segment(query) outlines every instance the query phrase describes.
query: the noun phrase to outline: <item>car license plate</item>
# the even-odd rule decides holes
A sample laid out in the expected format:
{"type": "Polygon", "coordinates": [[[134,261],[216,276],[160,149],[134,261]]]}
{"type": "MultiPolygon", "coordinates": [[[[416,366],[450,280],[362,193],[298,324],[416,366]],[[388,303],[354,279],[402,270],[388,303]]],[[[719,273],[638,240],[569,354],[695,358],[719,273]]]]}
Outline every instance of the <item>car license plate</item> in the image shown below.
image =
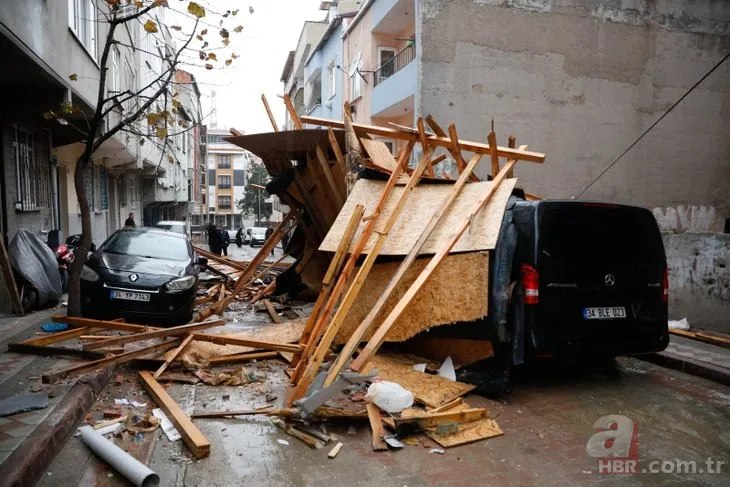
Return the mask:
{"type": "Polygon", "coordinates": [[[583,315],[585,319],[617,319],[626,318],[626,312],[624,307],[590,307],[583,309],[583,315]]]}
{"type": "Polygon", "coordinates": [[[130,300],[135,301],[150,302],[150,294],[146,293],[126,291],[122,291],[112,290],[110,293],[110,299],[130,300]]]}

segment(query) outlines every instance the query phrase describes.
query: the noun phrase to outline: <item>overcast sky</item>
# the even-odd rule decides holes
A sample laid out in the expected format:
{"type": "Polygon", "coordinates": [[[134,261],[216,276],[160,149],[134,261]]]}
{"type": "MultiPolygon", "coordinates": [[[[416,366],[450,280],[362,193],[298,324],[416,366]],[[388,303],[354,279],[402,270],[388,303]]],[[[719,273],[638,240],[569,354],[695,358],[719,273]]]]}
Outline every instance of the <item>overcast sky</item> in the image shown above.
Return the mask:
{"type": "MultiPolygon", "coordinates": [[[[201,69],[191,68],[200,84],[203,92],[216,91],[217,127],[227,129],[233,127],[247,133],[269,132],[272,128],[261,101],[261,94],[265,93],[279,126],[283,124],[285,111],[283,101],[277,95],[283,95],[283,84],[279,81],[289,51],[295,49],[304,20],[323,20],[327,12],[318,10],[321,0],[209,0],[203,4],[213,5],[220,11],[227,9],[241,9],[235,21],[243,25],[242,34],[231,34],[231,48],[240,56],[229,69],[208,71],[201,69]],[[249,14],[249,6],[254,8],[253,14],[249,14]]],[[[204,98],[204,113],[209,113],[211,100],[204,98]]],[[[213,122],[209,119],[204,122],[210,127],[213,122]]]]}

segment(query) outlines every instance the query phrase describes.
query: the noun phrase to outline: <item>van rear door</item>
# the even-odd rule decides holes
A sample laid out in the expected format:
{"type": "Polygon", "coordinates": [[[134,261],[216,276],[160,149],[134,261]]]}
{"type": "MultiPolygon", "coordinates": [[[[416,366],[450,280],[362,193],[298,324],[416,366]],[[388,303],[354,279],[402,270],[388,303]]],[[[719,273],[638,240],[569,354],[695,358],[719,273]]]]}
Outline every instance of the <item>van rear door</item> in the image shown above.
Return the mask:
{"type": "Polygon", "coordinates": [[[667,306],[663,298],[663,281],[666,268],[666,259],[660,233],[653,215],[646,209],[619,205],[573,202],[546,202],[539,203],[537,211],[537,269],[539,276],[539,318],[540,328],[557,340],[577,340],[583,338],[630,340],[640,335],[654,335],[667,327],[667,306]]]}

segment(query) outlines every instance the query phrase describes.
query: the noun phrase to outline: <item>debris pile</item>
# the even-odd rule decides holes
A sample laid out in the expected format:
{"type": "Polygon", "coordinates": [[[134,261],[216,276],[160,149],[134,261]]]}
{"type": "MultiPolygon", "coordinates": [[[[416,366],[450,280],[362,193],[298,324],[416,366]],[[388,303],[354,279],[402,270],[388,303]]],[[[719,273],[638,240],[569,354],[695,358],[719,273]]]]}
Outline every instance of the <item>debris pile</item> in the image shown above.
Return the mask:
{"type": "MultiPolygon", "coordinates": [[[[297,116],[289,99],[284,97],[297,131],[230,137],[230,141],[260,155],[273,179],[267,188],[291,209],[251,262],[236,262],[196,248],[215,277],[201,284],[194,323],[170,328],[59,316],[53,319],[77,328],[11,345],[13,351],[73,355],[87,362],[44,374],[43,382],[50,382],[130,361],[140,368],[139,381],[197,459],[209,456],[212,446],[191,419],[260,415],[269,416],[276,427],[313,448],[324,448],[333,438],[313,425],[318,421],[367,421],[371,427],[373,450],[401,449],[413,435],[425,435],[445,449],[503,434],[486,409],[471,406],[463,399],[475,386],[456,381],[455,369],[493,356],[491,343],[483,339],[435,336],[425,332],[432,328],[483,320],[487,316],[490,251],[496,248],[507,200],[517,192],[513,169],[518,160],[542,162],[545,155],[517,148],[512,136],[507,147],[498,146],[492,129],[485,144],[460,140],[453,124],[445,131],[430,117],[418,120],[417,127],[377,127],[352,123],[348,108],[344,122],[297,116]],[[196,412],[188,417],[158,381],[176,380],[218,386],[260,387],[258,371],[239,364],[253,360],[286,362],[290,383],[285,398],[265,392],[267,407],[196,412]],[[255,331],[213,333],[209,330],[226,325],[226,311],[236,307],[262,306],[274,323],[255,331]],[[304,317],[281,313],[281,303],[316,291],[316,301],[304,317]],[[284,253],[297,261],[293,264],[264,262],[289,226],[296,227],[284,253]],[[473,172],[485,155],[491,163],[491,178],[480,182],[473,172]],[[50,344],[80,338],[83,349],[54,348],[50,344]],[[395,140],[397,157],[377,138],[395,140]],[[438,167],[449,158],[454,161],[455,172],[438,167]],[[303,129],[303,123],[328,127],[324,130],[303,129]],[[398,350],[382,348],[386,341],[402,345],[398,350]]],[[[333,441],[327,456],[333,459],[344,445],[333,441]]]]}

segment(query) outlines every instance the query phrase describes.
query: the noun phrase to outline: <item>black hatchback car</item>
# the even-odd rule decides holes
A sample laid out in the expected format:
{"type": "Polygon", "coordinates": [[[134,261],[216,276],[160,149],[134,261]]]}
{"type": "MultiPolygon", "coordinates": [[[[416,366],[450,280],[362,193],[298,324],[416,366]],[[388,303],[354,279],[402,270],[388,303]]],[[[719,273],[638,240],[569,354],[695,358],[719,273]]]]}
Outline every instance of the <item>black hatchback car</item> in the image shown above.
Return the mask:
{"type": "Polygon", "coordinates": [[[192,318],[198,280],[198,265],[205,265],[205,259],[196,257],[190,242],[184,235],[152,228],[124,228],[116,232],[96,251],[90,255],[81,275],[81,289],[82,311],[84,316],[96,318],[127,318],[134,322],[148,324],[174,325],[187,323],[192,318]]]}

